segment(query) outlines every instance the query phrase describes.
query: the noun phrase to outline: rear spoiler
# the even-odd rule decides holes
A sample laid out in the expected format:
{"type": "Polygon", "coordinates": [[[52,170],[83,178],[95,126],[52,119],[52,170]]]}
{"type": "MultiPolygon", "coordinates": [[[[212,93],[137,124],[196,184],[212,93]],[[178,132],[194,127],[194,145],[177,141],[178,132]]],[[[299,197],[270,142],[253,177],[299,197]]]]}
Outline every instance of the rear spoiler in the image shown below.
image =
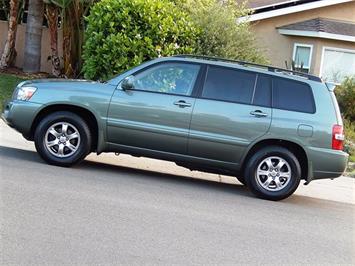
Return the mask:
{"type": "Polygon", "coordinates": [[[334,92],[334,91],[336,87],[336,86],[340,85],[339,83],[327,82],[325,82],[325,84],[329,91],[334,92]]]}

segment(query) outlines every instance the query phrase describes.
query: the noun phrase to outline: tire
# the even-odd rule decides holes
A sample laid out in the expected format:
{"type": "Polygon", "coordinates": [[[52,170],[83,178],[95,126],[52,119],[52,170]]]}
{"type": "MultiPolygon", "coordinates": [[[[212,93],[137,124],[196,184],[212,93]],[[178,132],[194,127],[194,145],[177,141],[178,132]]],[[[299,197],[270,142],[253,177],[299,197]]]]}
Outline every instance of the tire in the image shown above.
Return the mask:
{"type": "Polygon", "coordinates": [[[39,123],[35,131],[34,138],[35,146],[37,151],[43,160],[50,164],[60,166],[69,167],[82,161],[91,151],[91,143],[92,139],[90,130],[86,122],[79,116],[74,113],[65,111],[59,111],[50,114],[42,119],[39,123]]]}
{"type": "Polygon", "coordinates": [[[297,188],[300,182],[301,176],[301,168],[299,162],[293,153],[285,148],[277,146],[270,146],[259,150],[248,160],[245,170],[245,180],[248,187],[257,197],[275,201],[284,199],[290,196],[297,188]]]}
{"type": "Polygon", "coordinates": [[[243,185],[246,185],[244,177],[238,176],[240,177],[236,177],[239,182],[243,185]]]}

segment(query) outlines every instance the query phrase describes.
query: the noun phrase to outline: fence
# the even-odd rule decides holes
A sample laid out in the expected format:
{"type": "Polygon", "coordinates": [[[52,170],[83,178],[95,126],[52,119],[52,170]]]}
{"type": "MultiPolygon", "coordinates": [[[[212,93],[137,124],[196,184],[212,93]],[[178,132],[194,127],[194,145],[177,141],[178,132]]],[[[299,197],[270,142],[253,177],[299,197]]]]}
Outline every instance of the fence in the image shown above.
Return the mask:
{"type": "MultiPolygon", "coordinates": [[[[51,73],[51,61],[47,59],[51,55],[50,44],[50,36],[49,29],[43,26],[42,34],[41,57],[41,66],[40,71],[51,73]]],[[[14,66],[19,68],[23,67],[24,58],[25,36],[26,28],[26,24],[19,24],[17,28],[16,43],[16,47],[15,47],[17,54],[14,66]]],[[[7,37],[8,25],[8,21],[0,21],[0,54],[2,54],[5,44],[7,37]]],[[[62,60],[62,49],[61,45],[62,41],[62,32],[60,29],[58,32],[58,41],[59,55],[62,60]]]]}

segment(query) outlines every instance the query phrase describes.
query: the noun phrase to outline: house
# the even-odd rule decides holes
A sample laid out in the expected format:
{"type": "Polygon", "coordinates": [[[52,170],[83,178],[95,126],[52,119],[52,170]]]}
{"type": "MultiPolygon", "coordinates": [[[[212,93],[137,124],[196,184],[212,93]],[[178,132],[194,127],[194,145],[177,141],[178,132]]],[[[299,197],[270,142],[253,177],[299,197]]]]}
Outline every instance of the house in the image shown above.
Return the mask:
{"type": "Polygon", "coordinates": [[[280,67],[289,67],[293,64],[297,70],[317,75],[328,81],[337,82],[341,82],[344,77],[348,75],[355,75],[355,1],[353,0],[279,0],[249,0],[248,5],[254,12],[247,18],[252,24],[252,28],[255,33],[259,46],[263,49],[273,65],[280,67]]]}

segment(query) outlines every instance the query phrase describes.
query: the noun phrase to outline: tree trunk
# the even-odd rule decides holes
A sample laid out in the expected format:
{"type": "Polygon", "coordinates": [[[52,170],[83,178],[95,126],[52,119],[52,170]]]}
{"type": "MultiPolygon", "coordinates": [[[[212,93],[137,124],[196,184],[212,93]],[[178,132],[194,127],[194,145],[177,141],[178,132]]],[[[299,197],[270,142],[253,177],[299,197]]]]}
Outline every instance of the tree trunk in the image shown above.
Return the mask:
{"type": "Polygon", "coordinates": [[[63,51],[64,71],[64,75],[67,77],[73,77],[74,75],[74,71],[73,66],[71,60],[72,40],[73,30],[72,22],[73,18],[70,16],[72,16],[72,12],[70,10],[71,7],[67,8],[66,8],[64,17],[63,18],[63,51]]]}
{"type": "Polygon", "coordinates": [[[51,57],[52,67],[52,74],[57,77],[59,76],[61,72],[60,67],[60,60],[58,54],[58,7],[52,4],[48,4],[47,6],[46,4],[46,12],[48,23],[50,34],[51,57]]]}
{"type": "Polygon", "coordinates": [[[44,5],[42,0],[29,0],[29,5],[27,22],[26,29],[25,42],[24,63],[23,70],[26,72],[40,72],[41,54],[41,48],[42,30],[44,10],[44,5]]]}
{"type": "Polygon", "coordinates": [[[15,43],[16,43],[17,22],[17,18],[19,7],[19,0],[11,0],[10,5],[10,11],[9,22],[7,38],[2,56],[0,62],[0,67],[1,69],[9,67],[14,61],[16,57],[15,43]]]}
{"type": "Polygon", "coordinates": [[[64,72],[67,77],[76,77],[79,75],[81,68],[81,53],[83,42],[83,30],[82,30],[84,11],[84,5],[82,1],[77,0],[71,2],[65,10],[65,14],[63,22],[63,48],[64,68],[64,72]]]}

